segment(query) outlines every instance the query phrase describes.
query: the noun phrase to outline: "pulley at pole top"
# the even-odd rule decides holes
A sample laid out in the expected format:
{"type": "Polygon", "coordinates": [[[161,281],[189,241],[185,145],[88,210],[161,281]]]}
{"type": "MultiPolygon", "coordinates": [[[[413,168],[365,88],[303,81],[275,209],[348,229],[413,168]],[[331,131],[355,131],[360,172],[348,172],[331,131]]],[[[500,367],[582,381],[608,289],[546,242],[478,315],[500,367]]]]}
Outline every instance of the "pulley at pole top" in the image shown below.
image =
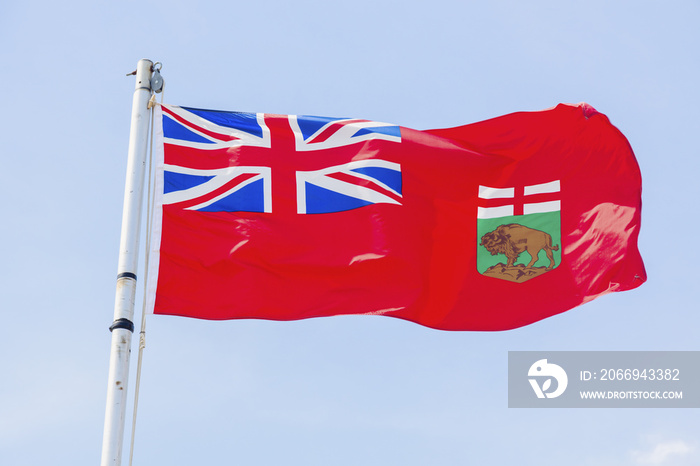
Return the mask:
{"type": "Polygon", "coordinates": [[[163,89],[164,85],[164,80],[160,73],[160,69],[162,69],[162,62],[156,62],[152,68],[152,76],[150,82],[152,91],[156,93],[161,93],[163,89]]]}
{"type": "MultiPolygon", "coordinates": [[[[151,73],[150,84],[151,90],[155,93],[162,93],[164,85],[164,80],[160,72],[162,68],[162,62],[155,62],[151,67],[151,73]]],[[[133,76],[137,74],[137,70],[133,71],[125,76],[133,76]]]]}

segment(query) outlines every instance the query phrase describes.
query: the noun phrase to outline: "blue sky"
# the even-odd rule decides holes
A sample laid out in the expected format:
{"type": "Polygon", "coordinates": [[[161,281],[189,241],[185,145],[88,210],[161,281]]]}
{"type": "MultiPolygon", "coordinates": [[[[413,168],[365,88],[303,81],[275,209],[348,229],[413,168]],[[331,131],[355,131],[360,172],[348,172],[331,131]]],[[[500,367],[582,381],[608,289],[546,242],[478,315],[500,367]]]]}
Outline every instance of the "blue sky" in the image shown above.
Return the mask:
{"type": "Polygon", "coordinates": [[[491,464],[554,465],[688,465],[700,463],[700,418],[694,409],[515,410],[507,408],[507,352],[517,350],[699,350],[697,290],[698,172],[698,58],[700,5],[693,1],[543,2],[372,1],[338,2],[53,2],[30,1],[6,4],[0,17],[4,144],[0,184],[5,220],[0,227],[4,258],[0,273],[4,334],[0,342],[0,464],[95,464],[100,458],[114,293],[133,78],[127,77],[141,57],[163,62],[166,103],[230,110],[359,117],[423,129],[461,125],[512,112],[586,101],[605,114],[628,137],[641,166],[644,184],[641,247],[650,281],[635,291],[611,295],[525,328],[501,333],[441,332],[398,320],[376,317],[337,317],[285,323],[258,321],[210,322],[171,317],[149,318],[134,464],[358,465],[491,464]]]}

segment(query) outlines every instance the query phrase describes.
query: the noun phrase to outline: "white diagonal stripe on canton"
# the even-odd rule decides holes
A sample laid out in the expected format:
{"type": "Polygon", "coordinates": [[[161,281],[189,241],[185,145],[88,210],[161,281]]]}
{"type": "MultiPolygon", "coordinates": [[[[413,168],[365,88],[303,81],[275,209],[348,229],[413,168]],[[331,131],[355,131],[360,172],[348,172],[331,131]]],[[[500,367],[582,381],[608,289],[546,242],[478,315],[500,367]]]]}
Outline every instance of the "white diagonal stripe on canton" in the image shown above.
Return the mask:
{"type": "Polygon", "coordinates": [[[497,188],[479,185],[479,192],[478,197],[482,199],[493,199],[510,198],[514,198],[515,194],[515,188],[497,188]]]}
{"type": "Polygon", "coordinates": [[[535,203],[524,204],[523,209],[523,214],[527,215],[528,214],[543,213],[561,211],[561,202],[558,200],[554,201],[535,203]]]}
{"type": "Polygon", "coordinates": [[[514,205],[504,205],[506,206],[492,207],[478,207],[477,218],[480,219],[488,219],[497,218],[514,215],[514,205]]]}
{"type": "Polygon", "coordinates": [[[525,186],[524,191],[524,195],[530,195],[539,194],[560,192],[560,180],[556,180],[554,181],[535,185],[525,186]]]}

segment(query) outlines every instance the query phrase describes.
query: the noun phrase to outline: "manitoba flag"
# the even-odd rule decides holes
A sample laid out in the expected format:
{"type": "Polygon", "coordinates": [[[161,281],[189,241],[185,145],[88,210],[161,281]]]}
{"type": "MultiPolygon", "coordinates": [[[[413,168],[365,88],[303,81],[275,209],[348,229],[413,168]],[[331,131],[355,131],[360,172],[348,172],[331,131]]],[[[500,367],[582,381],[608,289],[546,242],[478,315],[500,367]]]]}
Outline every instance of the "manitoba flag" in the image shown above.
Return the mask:
{"type": "Polygon", "coordinates": [[[546,111],[516,113],[456,128],[420,131],[385,123],[357,119],[228,112],[162,105],[156,111],[156,195],[149,255],[148,300],[152,313],[211,319],[249,318],[287,320],[336,315],[367,314],[395,317],[443,330],[503,330],[523,326],[567,310],[607,293],[634,289],[647,279],[637,246],[641,204],[641,174],[627,139],[605,117],[587,104],[561,105],[546,111]]]}

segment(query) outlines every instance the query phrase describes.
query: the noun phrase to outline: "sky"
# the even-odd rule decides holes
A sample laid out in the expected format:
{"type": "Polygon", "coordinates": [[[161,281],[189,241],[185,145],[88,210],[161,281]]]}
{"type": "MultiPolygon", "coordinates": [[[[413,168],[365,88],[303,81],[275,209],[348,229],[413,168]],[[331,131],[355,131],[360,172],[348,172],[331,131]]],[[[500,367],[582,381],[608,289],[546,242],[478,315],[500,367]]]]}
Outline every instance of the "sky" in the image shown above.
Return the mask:
{"type": "MultiPolygon", "coordinates": [[[[0,465],[96,464],[100,459],[123,194],[134,78],[127,77],[141,57],[162,62],[166,103],[203,108],[287,114],[346,115],[421,129],[457,126],[509,113],[588,101],[630,139],[643,176],[642,230],[639,242],[649,281],[636,290],[608,295],[565,313],[519,329],[503,332],[446,332],[384,317],[348,316],[285,322],[250,320],[215,322],[164,316],[149,316],[133,464],[444,465],[466,464],[680,466],[700,464],[700,418],[696,409],[515,409],[507,407],[507,359],[509,350],[700,350],[697,292],[699,171],[698,60],[700,5],[694,1],[492,1],[353,1],[164,2],[28,1],[3,4],[0,22],[3,104],[0,120],[4,142],[0,186],[5,220],[0,225],[3,263],[0,272],[3,336],[0,340],[0,465]]],[[[137,346],[134,341],[129,392],[132,397],[137,346]]],[[[131,427],[126,427],[125,464],[131,427]]]]}

